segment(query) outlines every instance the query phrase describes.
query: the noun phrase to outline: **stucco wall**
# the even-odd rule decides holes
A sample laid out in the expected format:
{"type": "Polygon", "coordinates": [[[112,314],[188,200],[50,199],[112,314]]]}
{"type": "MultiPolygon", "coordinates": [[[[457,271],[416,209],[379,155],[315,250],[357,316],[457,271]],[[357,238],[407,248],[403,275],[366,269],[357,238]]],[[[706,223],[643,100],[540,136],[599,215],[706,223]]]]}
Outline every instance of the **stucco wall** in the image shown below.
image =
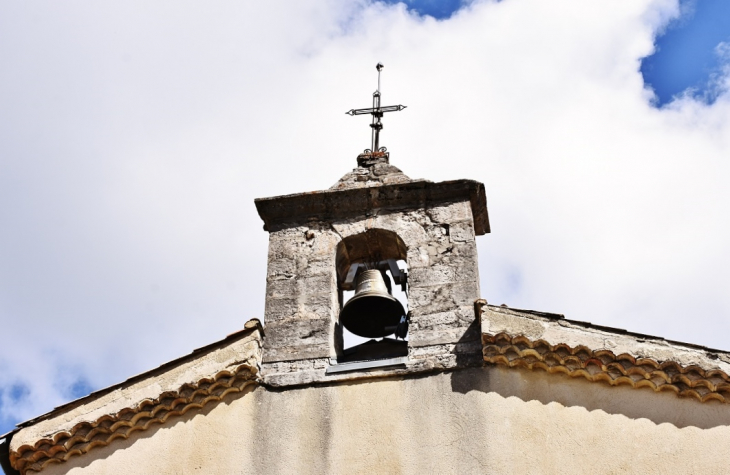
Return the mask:
{"type": "Polygon", "coordinates": [[[490,366],[415,377],[273,391],[261,388],[231,396],[201,412],[168,421],[163,425],[44,469],[43,474],[235,474],[258,473],[588,473],[726,473],[730,450],[730,405],[681,399],[672,394],[598,384],[547,373],[490,366]]]}

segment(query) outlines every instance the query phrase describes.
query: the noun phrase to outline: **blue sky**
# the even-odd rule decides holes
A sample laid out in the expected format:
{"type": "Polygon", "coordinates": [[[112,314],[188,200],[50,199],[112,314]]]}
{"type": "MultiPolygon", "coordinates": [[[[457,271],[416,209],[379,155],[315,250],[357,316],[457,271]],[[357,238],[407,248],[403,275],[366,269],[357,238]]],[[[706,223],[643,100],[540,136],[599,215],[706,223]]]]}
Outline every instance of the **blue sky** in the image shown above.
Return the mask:
{"type": "MultiPolygon", "coordinates": [[[[682,14],[670,23],[656,41],[656,52],[641,61],[641,70],[645,83],[653,89],[657,96],[657,106],[662,106],[670,102],[675,95],[691,89],[691,94],[708,102],[714,101],[717,95],[712,84],[712,78],[730,59],[719,54],[717,48],[720,43],[726,42],[730,43],[730,0],[688,0],[681,3],[682,14]]],[[[409,0],[402,2],[395,0],[385,0],[390,4],[404,3],[408,9],[420,15],[428,15],[440,20],[447,19],[470,2],[461,0],[409,0]]]]}
{"type": "Polygon", "coordinates": [[[720,69],[730,58],[723,57],[717,46],[724,42],[730,43],[730,2],[723,0],[698,0],[684,3],[684,14],[669,24],[665,33],[657,39],[657,52],[642,61],[641,71],[647,84],[651,86],[657,95],[659,106],[663,105],[671,101],[672,97],[689,89],[693,89],[692,94],[709,102],[715,101],[716,95],[711,83],[713,75],[718,73],[720,69]]]}
{"type": "Polygon", "coordinates": [[[354,167],[356,155],[370,144],[368,121],[350,120],[343,111],[369,105],[376,80],[374,64],[383,61],[382,100],[409,106],[386,120],[382,140],[395,164],[411,177],[436,181],[469,178],[485,182],[493,233],[477,238],[482,296],[492,303],[566,314],[570,318],[722,348],[730,331],[730,211],[730,162],[730,69],[722,41],[730,41],[727,1],[705,0],[680,8],[673,0],[513,0],[491,1],[411,3],[316,0],[293,2],[285,13],[272,2],[167,0],[106,3],[83,0],[69,4],[40,0],[32,2],[0,2],[0,403],[0,432],[85,393],[123,380],[238,331],[249,318],[261,318],[264,306],[267,238],[252,202],[255,198],[326,189],[354,167]]]}

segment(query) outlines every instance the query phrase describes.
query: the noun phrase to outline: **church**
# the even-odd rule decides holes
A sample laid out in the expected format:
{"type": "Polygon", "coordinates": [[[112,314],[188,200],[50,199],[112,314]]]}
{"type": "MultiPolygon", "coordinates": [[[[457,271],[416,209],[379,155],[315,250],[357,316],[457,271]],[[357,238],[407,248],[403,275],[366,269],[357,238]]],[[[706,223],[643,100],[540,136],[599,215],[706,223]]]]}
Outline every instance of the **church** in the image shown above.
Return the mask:
{"type": "Polygon", "coordinates": [[[372,146],[357,157],[357,166],[326,190],[257,199],[255,205],[269,239],[264,316],[243,323],[241,330],[183,357],[72,402],[26,422],[0,438],[0,461],[5,474],[284,474],[293,473],[442,474],[728,473],[730,456],[730,352],[567,319],[561,315],[488,304],[480,292],[476,239],[491,232],[484,184],[470,179],[441,182],[413,179],[391,164],[390,152],[379,145],[383,114],[403,110],[406,106],[381,106],[379,86],[370,109],[352,109],[348,115],[371,115],[372,146]]]}

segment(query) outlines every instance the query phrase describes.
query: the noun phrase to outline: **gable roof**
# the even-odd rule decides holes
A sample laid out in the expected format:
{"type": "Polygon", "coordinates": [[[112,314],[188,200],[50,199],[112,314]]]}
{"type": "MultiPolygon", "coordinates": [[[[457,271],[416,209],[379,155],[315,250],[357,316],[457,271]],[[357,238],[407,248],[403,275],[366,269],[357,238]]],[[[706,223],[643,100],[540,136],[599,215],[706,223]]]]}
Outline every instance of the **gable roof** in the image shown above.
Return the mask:
{"type": "MultiPolygon", "coordinates": [[[[234,392],[240,392],[253,385],[265,384],[259,374],[262,357],[263,328],[258,320],[250,320],[244,329],[188,355],[59,407],[50,412],[20,424],[10,440],[9,461],[22,474],[39,472],[49,464],[60,463],[75,455],[82,455],[95,447],[107,445],[117,438],[125,439],[136,431],[144,430],[192,410],[197,410],[234,392]]],[[[557,314],[489,305],[483,299],[474,303],[481,337],[481,357],[485,363],[512,368],[546,371],[551,374],[563,374],[613,386],[626,385],[636,388],[649,388],[656,392],[669,391],[704,402],[714,401],[730,403],[730,352],[719,350],[569,319],[557,314]]],[[[327,381],[396,376],[448,369],[436,367],[416,358],[404,368],[337,375],[327,381]]],[[[326,381],[315,378],[311,382],[320,384],[326,381]]],[[[294,378],[290,385],[299,385],[294,378]]]]}
{"type": "Polygon", "coordinates": [[[261,358],[263,329],[259,321],[254,319],[247,322],[243,329],[219,341],[196,350],[187,355],[119,383],[58,407],[48,413],[20,424],[10,443],[9,460],[13,467],[22,473],[39,472],[47,465],[62,462],[73,456],[85,453],[97,446],[105,446],[118,438],[126,439],[136,431],[143,430],[189,411],[201,409],[211,401],[218,401],[230,393],[243,391],[250,385],[257,383],[261,358]]]}

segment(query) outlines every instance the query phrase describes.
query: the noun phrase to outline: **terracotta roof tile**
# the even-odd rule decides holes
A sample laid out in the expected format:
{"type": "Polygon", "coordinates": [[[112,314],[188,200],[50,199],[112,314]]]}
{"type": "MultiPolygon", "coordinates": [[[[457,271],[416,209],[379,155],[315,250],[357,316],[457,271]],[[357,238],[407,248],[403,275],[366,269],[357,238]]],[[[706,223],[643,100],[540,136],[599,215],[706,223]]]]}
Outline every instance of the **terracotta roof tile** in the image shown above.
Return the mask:
{"type": "Polygon", "coordinates": [[[613,386],[625,384],[635,388],[647,387],[657,392],[671,391],[683,397],[691,397],[703,402],[715,400],[730,404],[730,354],[723,351],[667,340],[657,337],[633,333],[618,329],[565,319],[562,315],[492,306],[478,300],[477,308],[482,328],[482,350],[484,361],[513,368],[539,369],[553,374],[561,373],[595,382],[604,382],[613,386]]]}
{"type": "Polygon", "coordinates": [[[75,455],[81,455],[98,446],[106,446],[117,438],[125,439],[135,432],[144,430],[193,410],[199,410],[212,401],[219,401],[227,395],[243,391],[249,386],[259,383],[262,329],[259,320],[248,321],[243,330],[230,335],[225,339],[197,350],[190,355],[165,364],[156,369],[131,378],[124,382],[99,391],[55,409],[49,413],[22,424],[11,440],[9,457],[11,465],[23,474],[40,471],[49,464],[60,463],[75,455]]]}

